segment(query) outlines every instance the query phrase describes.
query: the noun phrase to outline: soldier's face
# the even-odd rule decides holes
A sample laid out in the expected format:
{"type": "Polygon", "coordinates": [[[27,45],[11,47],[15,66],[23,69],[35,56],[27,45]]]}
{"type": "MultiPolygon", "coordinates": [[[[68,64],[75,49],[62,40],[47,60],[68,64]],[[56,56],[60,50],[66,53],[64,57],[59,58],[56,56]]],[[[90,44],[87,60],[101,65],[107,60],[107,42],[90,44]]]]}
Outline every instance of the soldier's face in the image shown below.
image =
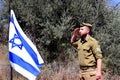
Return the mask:
{"type": "Polygon", "coordinates": [[[79,33],[81,37],[82,36],[90,33],[88,32],[90,31],[88,27],[86,26],[82,26],[84,27],[80,27],[79,33]]]}

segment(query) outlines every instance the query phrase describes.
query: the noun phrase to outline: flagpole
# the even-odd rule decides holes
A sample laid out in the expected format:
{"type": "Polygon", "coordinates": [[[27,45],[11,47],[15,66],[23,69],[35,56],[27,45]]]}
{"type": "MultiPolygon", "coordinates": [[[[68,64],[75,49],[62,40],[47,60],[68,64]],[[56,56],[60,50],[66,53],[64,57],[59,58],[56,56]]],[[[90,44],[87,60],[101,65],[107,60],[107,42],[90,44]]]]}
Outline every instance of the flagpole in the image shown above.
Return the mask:
{"type": "Polygon", "coordinates": [[[13,80],[13,76],[12,71],[13,73],[12,67],[10,65],[11,70],[10,75],[10,80],[13,80]]]}
{"type": "Polygon", "coordinates": [[[10,26],[9,29],[9,55],[10,59],[9,57],[12,66],[11,73],[11,80],[14,79],[13,69],[15,70],[25,77],[30,80],[35,80],[35,79],[40,73],[39,68],[42,67],[42,66],[44,62],[39,53],[37,50],[37,49],[30,39],[28,38],[22,30],[16,18],[13,10],[11,10],[10,26]],[[19,43],[18,44],[15,40],[17,39],[19,43]],[[28,57],[23,56],[25,55],[28,55],[28,57]]]}
{"type": "MultiPolygon", "coordinates": [[[[13,80],[13,73],[12,75],[13,71],[13,70],[11,66],[10,67],[10,80],[13,80]]],[[[13,0],[9,0],[9,11],[8,9],[9,15],[11,12],[11,8],[10,4],[12,1],[13,0]]],[[[9,17],[9,23],[10,23],[10,16],[9,17]]],[[[8,29],[9,31],[9,26],[8,29]]],[[[9,45],[9,44],[8,43],[8,45],[9,45]]],[[[8,56],[9,56],[9,55],[8,54],[8,56]]],[[[9,25],[10,25],[10,24],[9,24],[9,25]]]]}

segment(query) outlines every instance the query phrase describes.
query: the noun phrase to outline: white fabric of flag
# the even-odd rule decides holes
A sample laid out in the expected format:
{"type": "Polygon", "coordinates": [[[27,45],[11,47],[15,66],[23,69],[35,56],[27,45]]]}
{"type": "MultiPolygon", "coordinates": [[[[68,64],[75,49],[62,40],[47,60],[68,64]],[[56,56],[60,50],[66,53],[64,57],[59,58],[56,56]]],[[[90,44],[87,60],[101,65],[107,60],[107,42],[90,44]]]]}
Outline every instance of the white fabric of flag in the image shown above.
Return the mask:
{"type": "Polygon", "coordinates": [[[42,58],[37,50],[36,46],[32,43],[30,39],[26,36],[20,27],[16,18],[13,10],[11,10],[10,22],[9,33],[9,52],[8,50],[9,55],[10,63],[13,68],[14,69],[25,77],[30,80],[35,80],[36,78],[40,73],[40,72],[39,68],[42,67],[43,63],[44,65],[44,62],[42,58]]]}

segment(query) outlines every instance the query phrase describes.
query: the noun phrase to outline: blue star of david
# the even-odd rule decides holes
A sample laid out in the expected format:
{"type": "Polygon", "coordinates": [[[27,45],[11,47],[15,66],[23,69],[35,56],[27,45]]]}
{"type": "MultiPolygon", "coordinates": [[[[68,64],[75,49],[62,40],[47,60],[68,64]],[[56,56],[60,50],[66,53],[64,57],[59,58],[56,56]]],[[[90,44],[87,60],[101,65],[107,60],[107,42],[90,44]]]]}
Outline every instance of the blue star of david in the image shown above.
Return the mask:
{"type": "Polygon", "coordinates": [[[22,49],[23,43],[22,45],[22,41],[21,44],[16,43],[15,40],[15,39],[19,39],[21,41],[18,35],[16,34],[14,34],[14,37],[8,42],[12,43],[12,48],[16,47],[16,46],[21,49],[22,49]]]}

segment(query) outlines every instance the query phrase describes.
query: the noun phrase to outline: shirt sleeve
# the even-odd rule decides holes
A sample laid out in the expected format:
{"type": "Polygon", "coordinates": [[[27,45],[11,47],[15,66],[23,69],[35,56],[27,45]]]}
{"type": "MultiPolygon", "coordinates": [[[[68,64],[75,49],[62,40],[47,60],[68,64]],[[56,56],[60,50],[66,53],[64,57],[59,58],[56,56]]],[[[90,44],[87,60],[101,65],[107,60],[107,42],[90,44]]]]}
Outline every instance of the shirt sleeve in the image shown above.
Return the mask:
{"type": "Polygon", "coordinates": [[[96,59],[100,59],[103,58],[102,53],[99,42],[95,41],[93,44],[92,49],[94,55],[96,59]]]}

